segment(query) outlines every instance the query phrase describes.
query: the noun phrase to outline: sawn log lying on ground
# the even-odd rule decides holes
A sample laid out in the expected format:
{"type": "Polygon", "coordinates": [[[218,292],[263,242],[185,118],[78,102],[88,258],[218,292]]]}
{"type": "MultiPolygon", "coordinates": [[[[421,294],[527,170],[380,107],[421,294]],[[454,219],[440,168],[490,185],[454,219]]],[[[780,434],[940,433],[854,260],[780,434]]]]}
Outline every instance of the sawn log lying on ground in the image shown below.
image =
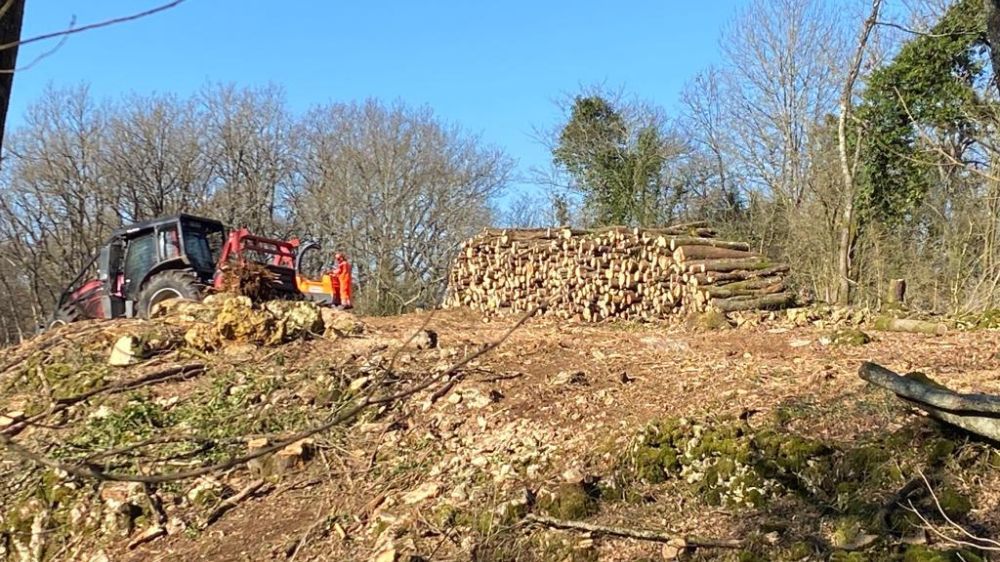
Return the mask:
{"type": "Polygon", "coordinates": [[[893,392],[900,398],[925,411],[931,416],[972,433],[1000,442],[1000,396],[984,394],[965,394],[957,393],[933,381],[924,375],[916,373],[901,375],[874,363],[864,362],[859,369],[859,376],[864,380],[893,392]]]}

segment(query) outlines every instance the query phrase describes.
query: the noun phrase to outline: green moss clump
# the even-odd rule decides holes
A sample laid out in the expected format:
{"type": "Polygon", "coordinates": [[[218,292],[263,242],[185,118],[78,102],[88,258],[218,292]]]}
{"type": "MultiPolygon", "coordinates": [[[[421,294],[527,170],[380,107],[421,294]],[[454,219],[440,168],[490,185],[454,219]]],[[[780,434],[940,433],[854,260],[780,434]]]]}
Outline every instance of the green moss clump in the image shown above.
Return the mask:
{"type": "Polygon", "coordinates": [[[972,508],[971,501],[965,496],[950,486],[944,486],[936,491],[936,495],[941,508],[948,517],[954,520],[962,518],[968,514],[972,508]]]}
{"type": "Polygon", "coordinates": [[[571,520],[583,519],[595,513],[598,508],[596,499],[590,495],[583,485],[578,484],[564,483],[555,490],[549,493],[539,495],[538,506],[543,512],[553,517],[571,520]]]}
{"type": "Polygon", "coordinates": [[[838,548],[842,548],[854,543],[861,533],[863,529],[860,521],[855,517],[842,517],[835,522],[833,532],[830,540],[832,545],[838,548]]]}
{"type": "Polygon", "coordinates": [[[718,311],[706,311],[708,312],[692,314],[688,317],[687,322],[690,329],[701,331],[714,331],[732,327],[725,313],[718,311]]]}
{"type": "Polygon", "coordinates": [[[781,552],[778,559],[784,562],[797,562],[808,559],[814,556],[814,548],[809,544],[805,542],[795,542],[781,552]]]}
{"type": "Polygon", "coordinates": [[[745,432],[745,425],[730,421],[722,421],[704,426],[681,419],[668,419],[647,427],[637,440],[630,453],[628,463],[634,477],[644,482],[654,484],[670,479],[685,480],[693,486],[697,494],[709,505],[761,507],[780,485],[776,477],[802,473],[806,479],[820,478],[824,469],[815,460],[828,453],[828,448],[817,442],[773,431],[765,431],[753,436],[745,432]]]}
{"type": "Polygon", "coordinates": [[[956,550],[935,550],[922,545],[913,545],[907,547],[902,557],[902,562],[959,562],[964,560],[966,562],[982,562],[983,558],[972,552],[966,549],[956,550]]]}
{"type": "Polygon", "coordinates": [[[869,558],[864,553],[858,552],[852,552],[836,551],[830,555],[829,562],[869,562],[869,558]]]}
{"type": "Polygon", "coordinates": [[[843,328],[835,331],[828,336],[834,346],[859,346],[867,344],[871,342],[871,338],[868,334],[861,330],[856,328],[843,328]]]}
{"type": "Polygon", "coordinates": [[[431,519],[439,528],[449,528],[455,525],[459,518],[459,511],[455,506],[448,504],[440,504],[433,509],[431,519]]]}

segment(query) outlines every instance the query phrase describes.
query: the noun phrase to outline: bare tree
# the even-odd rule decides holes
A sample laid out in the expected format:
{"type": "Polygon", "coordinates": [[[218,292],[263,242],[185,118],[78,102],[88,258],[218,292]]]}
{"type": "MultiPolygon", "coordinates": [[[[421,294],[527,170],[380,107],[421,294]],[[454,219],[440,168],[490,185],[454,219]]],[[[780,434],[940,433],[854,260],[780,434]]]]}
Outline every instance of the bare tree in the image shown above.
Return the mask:
{"type": "Polygon", "coordinates": [[[722,46],[725,60],[723,77],[728,125],[735,144],[736,165],[751,184],[765,190],[791,207],[801,204],[806,187],[805,179],[809,163],[807,147],[811,128],[834,109],[841,77],[844,43],[840,15],[831,4],[817,0],[755,0],[743,9],[724,32],[722,46]]]}
{"type": "Polygon", "coordinates": [[[208,145],[210,141],[201,129],[200,119],[194,102],[180,100],[173,96],[131,96],[109,118],[107,144],[102,153],[102,163],[106,170],[108,184],[118,193],[118,213],[125,224],[184,210],[191,211],[206,209],[211,194],[214,168],[208,145]]]}
{"type": "Polygon", "coordinates": [[[371,312],[397,312],[413,305],[434,303],[441,294],[447,268],[460,243],[491,221],[490,200],[504,187],[513,165],[501,150],[483,145],[477,138],[440,122],[427,108],[416,109],[397,104],[389,106],[370,99],[364,103],[334,104],[316,108],[303,118],[300,135],[305,145],[300,165],[303,186],[292,202],[298,229],[322,240],[326,248],[346,251],[359,266],[359,282],[365,294],[360,301],[371,312]]]}
{"type": "Polygon", "coordinates": [[[75,16],[68,28],[22,39],[21,32],[25,4],[25,0],[5,0],[0,6],[0,148],[2,148],[7,115],[15,72],[26,69],[60,48],[66,38],[70,35],[132,21],[174,8],[186,0],[175,0],[137,13],[80,26],[75,26],[75,16]],[[22,45],[55,39],[62,39],[54,48],[40,54],[23,69],[17,66],[18,54],[22,45]]]}
{"type": "Polygon", "coordinates": [[[840,237],[838,251],[838,274],[840,283],[837,298],[839,304],[849,304],[851,289],[851,253],[856,229],[854,213],[856,194],[855,180],[858,160],[857,154],[851,155],[847,137],[847,126],[854,101],[854,87],[860,73],[868,42],[879,16],[882,0],[872,0],[870,13],[861,26],[855,51],[849,67],[840,98],[838,125],[838,145],[840,164],[843,181],[843,217],[840,226],[840,237]]]}
{"type": "Polygon", "coordinates": [[[283,91],[274,86],[240,89],[231,84],[205,90],[201,97],[202,109],[199,117],[208,141],[206,148],[214,177],[212,205],[226,222],[234,226],[245,226],[260,232],[274,234],[286,213],[282,207],[283,197],[291,192],[295,174],[294,121],[286,108],[283,91]]]}

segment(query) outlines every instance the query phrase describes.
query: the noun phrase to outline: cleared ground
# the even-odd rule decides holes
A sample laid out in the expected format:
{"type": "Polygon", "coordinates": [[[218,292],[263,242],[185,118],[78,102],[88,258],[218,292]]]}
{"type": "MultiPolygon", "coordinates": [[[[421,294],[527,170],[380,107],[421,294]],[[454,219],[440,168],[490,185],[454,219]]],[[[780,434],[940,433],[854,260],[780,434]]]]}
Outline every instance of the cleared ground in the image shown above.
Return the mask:
{"type": "MultiPolygon", "coordinates": [[[[1000,393],[1000,332],[964,332],[935,337],[875,332],[867,345],[825,345],[833,326],[796,327],[779,319],[756,326],[696,333],[681,326],[624,324],[582,325],[532,319],[450,377],[390,405],[372,407],[355,420],[318,435],[303,461],[277,475],[236,466],[215,476],[226,487],[213,504],[262,475],[266,486],[207,526],[202,521],[214,502],[200,507],[189,499],[193,482],[170,483],[154,492],[164,502],[170,534],[129,549],[126,545],[151,523],[144,512],[129,537],[94,531],[87,535],[65,534],[47,554],[86,560],[99,549],[111,560],[660,560],[676,551],[659,543],[552,529],[524,518],[528,514],[684,536],[744,541],[739,548],[690,548],[679,556],[699,560],[970,560],[990,553],[972,549],[959,553],[933,530],[955,537],[941,510],[977,537],[1000,537],[1000,486],[993,447],[943,427],[856,377],[861,361],[874,361],[898,372],[920,371],[955,390],[1000,393]],[[948,502],[940,511],[923,485],[893,498],[922,472],[948,502]],[[674,437],[652,440],[651,425],[674,437]]],[[[107,441],[107,447],[185,428],[218,428],[218,442],[229,442],[214,458],[203,452],[168,467],[195,466],[245,450],[245,435],[280,435],[308,426],[360,396],[403,390],[505,336],[515,320],[486,320],[457,310],[364,320],[362,333],[195,356],[178,347],[156,362],[205,362],[206,372],[79,405],[61,429],[31,429],[17,436],[21,443],[57,454],[51,443],[90,439],[76,447],[94,446],[101,407],[118,411],[137,400],[157,406],[155,430],[124,429],[107,441]],[[423,326],[438,333],[438,347],[419,350],[406,341],[423,326]],[[225,397],[251,396],[232,405],[225,397]]],[[[80,364],[100,365],[116,336],[149,328],[138,321],[67,328],[64,341],[47,350],[11,350],[6,359],[51,357],[39,376],[59,395],[54,366],[78,355],[80,364]]],[[[7,376],[0,408],[23,406],[30,376],[13,385],[7,376]]],[[[32,463],[3,452],[5,480],[32,463]]],[[[10,493],[1,505],[10,525],[25,496],[10,493]]],[[[101,380],[128,379],[155,363],[105,373],[101,380]]],[[[134,456],[121,459],[119,468],[140,471],[152,461],[134,456]]],[[[100,495],[102,488],[80,481],[73,496],[100,495]]],[[[62,445],[61,457],[76,459],[82,454],[62,445]]]]}

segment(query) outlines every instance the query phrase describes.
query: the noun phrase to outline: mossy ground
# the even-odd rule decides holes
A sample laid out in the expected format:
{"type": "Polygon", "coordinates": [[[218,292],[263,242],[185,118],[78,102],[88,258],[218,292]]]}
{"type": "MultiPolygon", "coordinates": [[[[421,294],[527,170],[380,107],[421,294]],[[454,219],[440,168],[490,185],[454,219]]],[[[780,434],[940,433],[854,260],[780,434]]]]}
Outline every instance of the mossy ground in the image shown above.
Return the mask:
{"type": "MultiPolygon", "coordinates": [[[[929,477],[937,501],[921,486],[905,499],[931,523],[945,525],[944,515],[961,524],[975,526],[972,501],[962,487],[961,480],[992,469],[995,453],[989,445],[972,442],[935,425],[930,428],[918,422],[891,433],[876,433],[848,443],[828,442],[788,431],[784,425],[790,420],[787,412],[753,429],[740,419],[693,420],[670,418],[648,425],[619,464],[616,489],[626,489],[643,484],[680,486],[695,501],[709,507],[718,506],[751,516],[763,525],[747,532],[751,545],[742,552],[730,552],[700,560],[785,560],[824,559],[850,561],[958,560],[960,551],[898,546],[898,538],[921,529],[922,521],[911,511],[885,502],[921,472],[929,477]],[[850,547],[866,535],[881,537],[859,552],[845,552],[837,549],[850,547]],[[804,528],[790,529],[785,513],[795,513],[798,519],[812,521],[804,528]],[[782,532],[763,541],[769,520],[782,532]],[[807,558],[807,551],[814,551],[813,558],[807,558]]],[[[621,494],[626,499],[637,495],[621,494]]]]}

